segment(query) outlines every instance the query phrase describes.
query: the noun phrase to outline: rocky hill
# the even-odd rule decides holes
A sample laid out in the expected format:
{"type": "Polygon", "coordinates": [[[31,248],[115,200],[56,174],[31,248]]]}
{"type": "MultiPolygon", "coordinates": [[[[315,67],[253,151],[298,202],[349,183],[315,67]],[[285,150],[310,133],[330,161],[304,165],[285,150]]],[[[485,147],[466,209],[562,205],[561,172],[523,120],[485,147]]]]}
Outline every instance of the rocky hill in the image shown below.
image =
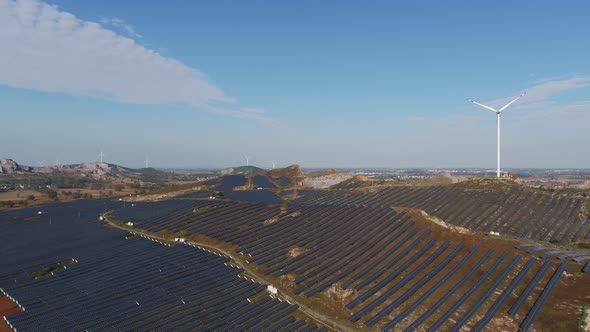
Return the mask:
{"type": "Polygon", "coordinates": [[[21,165],[11,159],[0,159],[0,175],[5,174],[18,174],[22,175],[31,174],[51,174],[99,179],[107,175],[114,175],[121,174],[132,178],[134,174],[140,175],[134,170],[128,169],[114,164],[104,163],[86,163],[63,165],[37,167],[33,167],[21,165]]]}
{"type": "Polygon", "coordinates": [[[25,172],[30,172],[32,171],[32,167],[20,165],[11,159],[0,159],[0,174],[11,174],[25,172]]]}
{"type": "Polygon", "coordinates": [[[266,172],[264,169],[254,166],[238,166],[240,167],[236,167],[224,169],[220,171],[219,172],[220,175],[257,175],[262,174],[266,172]]]}

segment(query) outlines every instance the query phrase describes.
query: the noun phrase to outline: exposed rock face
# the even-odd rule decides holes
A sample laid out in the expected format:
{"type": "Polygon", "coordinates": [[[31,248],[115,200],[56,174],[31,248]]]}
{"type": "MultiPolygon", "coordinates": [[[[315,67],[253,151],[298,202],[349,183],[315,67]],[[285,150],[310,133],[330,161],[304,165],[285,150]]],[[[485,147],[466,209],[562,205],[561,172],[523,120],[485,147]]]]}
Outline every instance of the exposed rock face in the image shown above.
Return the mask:
{"type": "Polygon", "coordinates": [[[73,165],[72,169],[82,174],[89,176],[103,176],[114,171],[114,166],[110,165],[107,163],[81,163],[83,164],[73,165]]]}
{"type": "MultiPolygon", "coordinates": [[[[111,164],[105,163],[83,163],[79,164],[75,164],[59,166],[53,166],[49,168],[51,172],[59,172],[65,174],[94,178],[98,179],[108,174],[113,172],[122,170],[119,166],[111,164]]],[[[41,168],[38,172],[42,172],[41,168]]]]}
{"type": "Polygon", "coordinates": [[[10,159],[0,159],[0,174],[31,173],[43,173],[47,174],[52,173],[58,173],[77,176],[89,177],[98,179],[110,173],[123,170],[120,166],[104,163],[85,163],[68,165],[37,167],[32,167],[20,165],[16,162],[10,159]]]}
{"type": "Polygon", "coordinates": [[[11,174],[19,172],[29,172],[33,169],[32,168],[27,166],[22,166],[17,163],[11,159],[0,159],[0,174],[11,174]]]}

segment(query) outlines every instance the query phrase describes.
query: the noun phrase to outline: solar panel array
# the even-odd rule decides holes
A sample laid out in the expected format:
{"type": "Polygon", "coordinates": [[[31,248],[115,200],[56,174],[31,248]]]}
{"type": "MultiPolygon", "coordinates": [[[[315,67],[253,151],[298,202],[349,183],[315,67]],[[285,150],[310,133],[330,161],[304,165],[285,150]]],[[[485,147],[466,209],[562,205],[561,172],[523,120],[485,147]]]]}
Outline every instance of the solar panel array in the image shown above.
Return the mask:
{"type": "Polygon", "coordinates": [[[341,205],[346,204],[380,206],[397,206],[421,209],[452,224],[487,233],[491,231],[505,235],[536,240],[558,242],[576,242],[582,239],[590,238],[590,220],[582,214],[584,202],[582,199],[553,195],[523,188],[507,191],[476,191],[450,187],[417,187],[397,186],[385,188],[376,192],[357,192],[338,190],[327,191],[311,190],[301,191],[302,197],[296,200],[294,204],[317,205],[341,205]]]}
{"type": "Polygon", "coordinates": [[[231,191],[233,188],[246,185],[247,181],[247,177],[243,175],[228,175],[221,177],[220,184],[215,187],[215,190],[222,191],[231,191]]]}
{"type": "MultiPolygon", "coordinates": [[[[554,268],[550,261],[545,266],[535,260],[523,264],[520,256],[492,250],[469,248],[463,243],[440,239],[428,229],[420,229],[409,215],[379,206],[303,205],[289,205],[286,209],[259,204],[227,202],[207,203],[213,206],[201,213],[191,214],[191,207],[156,221],[134,219],[139,226],[155,231],[162,229],[188,229],[190,234],[202,234],[237,246],[236,251],[251,263],[257,264],[265,275],[275,278],[294,293],[307,298],[324,299],[333,290],[349,294],[344,300],[345,309],[352,312],[349,318],[352,323],[360,321],[367,327],[378,326],[385,330],[422,328],[443,330],[486,325],[500,310],[507,313],[506,303],[520,298],[526,305],[519,308],[520,318],[527,314],[524,310],[542,294],[536,287],[530,293],[525,287],[531,278],[544,283],[549,277],[547,271],[554,268]],[[185,220],[181,226],[177,220],[185,220]],[[501,300],[499,294],[505,294],[501,300]]],[[[133,211],[129,210],[117,212],[121,218],[129,218],[133,211]]]]}
{"type": "MultiPolygon", "coordinates": [[[[169,246],[111,228],[104,227],[97,219],[99,212],[120,206],[106,201],[80,202],[69,204],[55,204],[43,208],[43,214],[39,215],[32,209],[0,214],[0,288],[17,301],[26,311],[6,317],[7,322],[17,331],[111,330],[211,329],[230,330],[318,330],[318,326],[291,316],[299,307],[268,296],[264,285],[242,277],[242,270],[229,264],[229,259],[188,245],[169,246]],[[45,278],[33,279],[31,273],[72,258],[78,262],[45,278]]],[[[172,201],[164,203],[142,204],[127,209],[144,213],[149,218],[168,213],[182,207],[185,202],[172,201]]]]}
{"type": "Polygon", "coordinates": [[[300,191],[302,197],[287,205],[202,199],[201,195],[150,203],[112,203],[105,200],[50,206],[48,213],[36,216],[32,209],[0,214],[0,240],[10,243],[0,258],[0,287],[28,309],[24,312],[10,317],[11,324],[41,324],[48,329],[131,329],[164,328],[193,329],[313,330],[319,327],[290,316],[298,307],[260,295],[265,286],[238,277],[241,270],[224,264],[228,259],[189,246],[169,247],[140,238],[126,239],[120,231],[101,227],[94,221],[99,213],[114,209],[113,218],[133,222],[135,227],[156,233],[162,231],[192,235],[202,235],[233,245],[236,252],[259,271],[302,298],[320,302],[339,298],[333,305],[341,305],[351,323],[386,330],[439,330],[482,329],[499,313],[512,315],[523,330],[530,328],[568,265],[553,263],[558,259],[581,263],[588,257],[582,252],[553,250],[541,245],[519,245],[520,254],[536,255],[545,260],[529,259],[525,263],[519,253],[473,247],[454,239],[443,238],[413,221],[407,213],[391,210],[390,205],[414,207],[457,224],[479,230],[493,230],[502,225],[521,237],[546,240],[556,238],[574,241],[586,235],[590,219],[579,219],[582,202],[576,199],[536,193],[526,189],[515,189],[510,192],[467,192],[462,189],[445,187],[423,188],[395,187],[371,193],[343,191],[300,191]],[[75,257],[79,262],[47,279],[31,280],[30,273],[42,266],[51,265],[75,257]],[[30,233],[26,238],[40,245],[32,246],[18,241],[19,235],[30,233]],[[79,325],[90,316],[93,325],[79,325]],[[102,321],[104,315],[115,318],[102,321]],[[232,291],[223,296],[225,287],[232,291]]]}
{"type": "Polygon", "coordinates": [[[240,191],[232,191],[224,193],[224,197],[232,200],[237,201],[253,202],[267,204],[276,204],[282,202],[280,198],[275,195],[272,191],[266,190],[244,190],[240,191]]]}
{"type": "Polygon", "coordinates": [[[267,189],[273,189],[277,187],[270,181],[268,177],[261,175],[257,175],[252,177],[252,182],[254,186],[267,189]]]}

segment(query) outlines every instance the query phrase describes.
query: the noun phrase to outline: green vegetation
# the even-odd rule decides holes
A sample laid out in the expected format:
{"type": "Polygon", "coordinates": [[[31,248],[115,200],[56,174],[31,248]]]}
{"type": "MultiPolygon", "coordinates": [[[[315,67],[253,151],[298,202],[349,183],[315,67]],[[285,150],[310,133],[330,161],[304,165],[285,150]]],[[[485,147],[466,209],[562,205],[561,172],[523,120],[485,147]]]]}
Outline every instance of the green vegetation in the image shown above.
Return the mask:
{"type": "Polygon", "coordinates": [[[58,192],[52,189],[48,189],[46,192],[47,196],[51,199],[53,200],[57,200],[58,193],[56,193],[58,192]]]}
{"type": "Polygon", "coordinates": [[[575,243],[574,246],[575,248],[580,249],[590,249],[590,243],[575,243]]]}
{"type": "Polygon", "coordinates": [[[590,309],[590,305],[586,305],[583,309],[582,314],[579,320],[578,324],[580,328],[584,330],[585,329],[587,325],[586,318],[588,317],[588,313],[590,309]]]}
{"type": "Polygon", "coordinates": [[[10,200],[6,201],[0,201],[0,207],[6,207],[11,208],[15,206],[17,204],[14,201],[10,200]]]}
{"type": "Polygon", "coordinates": [[[190,182],[188,183],[176,184],[172,185],[168,185],[155,188],[151,188],[147,193],[148,194],[163,194],[180,191],[187,190],[192,190],[200,185],[199,184],[198,182],[190,182]]]}
{"type": "Polygon", "coordinates": [[[31,277],[36,278],[34,279],[39,279],[52,275],[54,271],[55,272],[66,269],[67,266],[77,263],[78,262],[74,259],[70,259],[58,263],[55,265],[47,267],[43,267],[39,270],[31,273],[31,277]]]}
{"type": "Polygon", "coordinates": [[[151,167],[148,168],[132,169],[130,169],[126,168],[127,171],[139,174],[145,179],[147,180],[152,179],[158,179],[164,177],[168,177],[173,174],[167,172],[161,171],[151,167]]]}
{"type": "Polygon", "coordinates": [[[231,174],[235,175],[239,174],[244,175],[258,175],[262,174],[266,172],[265,170],[254,166],[242,166],[234,168],[231,174]]]}
{"type": "Polygon", "coordinates": [[[30,201],[28,200],[20,200],[16,201],[12,200],[8,200],[6,201],[0,201],[0,208],[9,208],[20,207],[18,208],[24,207],[28,207],[30,201]]]}
{"type": "Polygon", "coordinates": [[[541,191],[560,194],[565,195],[575,195],[585,197],[590,197],[590,189],[568,188],[558,188],[560,189],[552,188],[547,188],[543,186],[534,189],[541,191]]]}

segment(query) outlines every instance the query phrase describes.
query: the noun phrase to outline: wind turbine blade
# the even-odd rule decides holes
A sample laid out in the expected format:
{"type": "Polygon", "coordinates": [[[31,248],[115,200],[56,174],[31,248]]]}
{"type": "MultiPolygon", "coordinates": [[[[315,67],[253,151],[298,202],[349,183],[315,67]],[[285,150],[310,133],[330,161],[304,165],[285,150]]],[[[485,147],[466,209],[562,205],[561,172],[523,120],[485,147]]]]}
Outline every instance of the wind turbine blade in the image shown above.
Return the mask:
{"type": "Polygon", "coordinates": [[[477,102],[470,99],[466,99],[470,102],[474,104],[484,108],[492,111],[496,113],[498,112],[500,112],[495,109],[491,107],[477,102]]]}
{"type": "Polygon", "coordinates": [[[523,93],[517,97],[501,108],[500,109],[498,112],[502,112],[504,110],[512,104],[522,97],[526,94],[526,93],[527,92],[523,93]]]}

